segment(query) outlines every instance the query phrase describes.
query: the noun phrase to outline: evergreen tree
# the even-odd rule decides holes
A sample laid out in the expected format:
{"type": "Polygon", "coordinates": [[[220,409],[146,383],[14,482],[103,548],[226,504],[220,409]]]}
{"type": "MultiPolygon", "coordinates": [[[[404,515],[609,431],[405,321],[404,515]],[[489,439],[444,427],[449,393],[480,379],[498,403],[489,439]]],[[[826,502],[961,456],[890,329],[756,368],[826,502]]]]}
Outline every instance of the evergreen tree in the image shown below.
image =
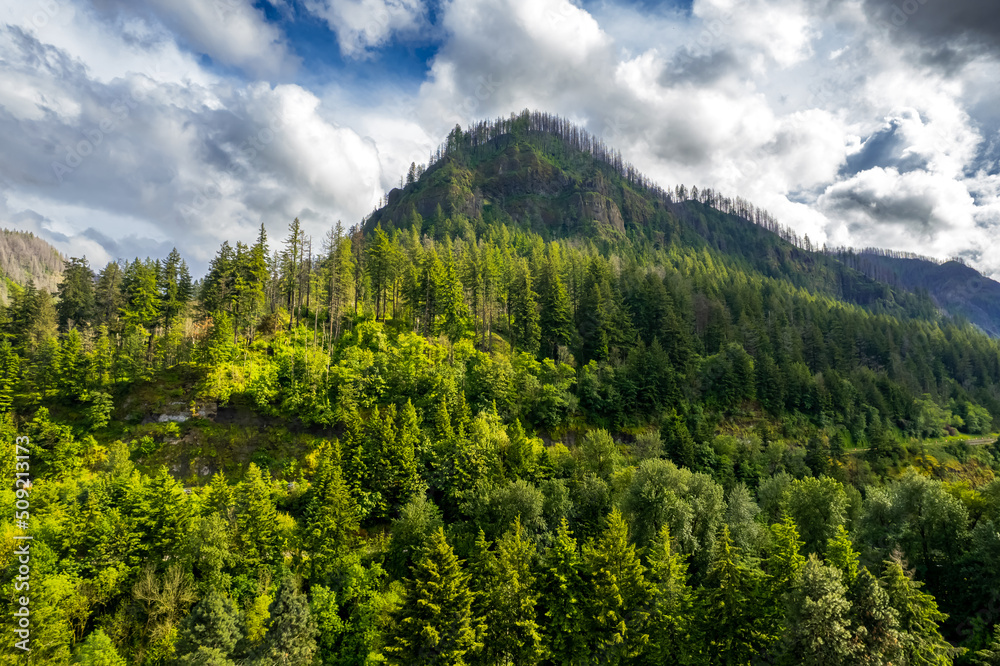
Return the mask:
{"type": "Polygon", "coordinates": [[[899,560],[893,559],[886,562],[882,582],[892,607],[898,612],[903,656],[906,663],[913,663],[944,666],[951,663],[954,650],[940,634],[939,625],[947,619],[947,615],[939,611],[934,597],[920,590],[922,584],[910,577],[899,560]]]}
{"type": "Polygon", "coordinates": [[[339,454],[326,449],[322,451],[318,470],[310,492],[311,496],[305,510],[302,541],[304,547],[310,554],[309,568],[311,581],[320,582],[335,572],[335,567],[341,557],[345,555],[352,544],[359,527],[358,512],[342,476],[339,461],[339,454]]]}
{"type": "Polygon", "coordinates": [[[0,341],[0,414],[9,412],[12,408],[17,391],[20,373],[20,358],[16,353],[7,339],[3,337],[0,341]]]}
{"type": "Polygon", "coordinates": [[[250,463],[243,481],[237,487],[235,495],[236,517],[236,542],[245,566],[252,571],[261,566],[272,563],[281,555],[283,544],[277,528],[277,514],[270,490],[270,473],[262,473],[255,463],[250,463]]]}
{"type": "Polygon", "coordinates": [[[542,640],[539,626],[536,621],[536,607],[538,599],[533,571],[534,546],[525,539],[519,516],[513,526],[497,543],[496,553],[485,588],[485,632],[482,651],[484,663],[495,664],[529,665],[538,663],[542,656],[542,640]]]}
{"type": "Polygon", "coordinates": [[[80,643],[75,653],[74,663],[80,666],[126,666],[127,662],[120,656],[114,644],[104,631],[96,628],[84,641],[80,643]]]}
{"type": "Polygon", "coordinates": [[[317,630],[306,595],[299,591],[294,580],[286,577],[280,584],[274,599],[267,610],[271,621],[263,640],[251,656],[250,663],[254,666],[306,666],[312,663],[317,647],[316,638],[317,630]]]}
{"type": "Polygon", "coordinates": [[[96,305],[94,293],[94,285],[95,277],[85,257],[81,259],[74,257],[64,263],[63,276],[58,288],[58,296],[59,300],[56,306],[60,330],[65,331],[71,327],[78,327],[83,328],[89,326],[94,316],[96,305]]]}
{"type": "Polygon", "coordinates": [[[685,664],[696,662],[696,641],[691,634],[693,593],[687,582],[687,566],[682,555],[673,549],[669,528],[665,525],[650,548],[648,557],[651,605],[649,625],[650,644],[644,656],[643,663],[654,664],[676,663],[685,664]]]}
{"type": "Polygon", "coordinates": [[[446,250],[446,258],[437,300],[438,314],[442,316],[438,326],[438,332],[445,333],[451,342],[455,343],[464,335],[467,328],[468,311],[464,302],[463,287],[457,273],[454,260],[450,252],[446,250]]]}
{"type": "Polygon", "coordinates": [[[109,262],[98,276],[94,295],[97,321],[108,326],[110,330],[116,330],[121,311],[124,306],[124,299],[122,291],[123,273],[121,265],[116,262],[109,262]]]}
{"type": "Polygon", "coordinates": [[[190,504],[182,486],[170,474],[166,466],[162,466],[157,476],[150,479],[144,494],[143,506],[140,516],[144,536],[143,540],[158,562],[175,557],[179,554],[189,529],[191,517],[190,504]]]}
{"type": "Polygon", "coordinates": [[[800,570],[791,588],[785,596],[787,613],[784,625],[784,658],[787,663],[808,666],[833,666],[855,663],[857,648],[852,639],[849,617],[850,606],[839,570],[822,564],[815,554],[811,554],[800,570]]]}
{"type": "Polygon", "coordinates": [[[890,605],[889,597],[878,581],[866,567],[860,567],[848,591],[848,599],[851,604],[851,631],[859,645],[856,657],[856,663],[873,666],[898,663],[902,644],[897,611],[890,605]]]}
{"type": "Polygon", "coordinates": [[[758,569],[748,565],[733,546],[728,526],[723,524],[716,546],[714,558],[706,575],[699,605],[699,633],[707,650],[709,663],[730,666],[747,664],[754,660],[773,639],[766,631],[765,619],[760,616],[760,607],[756,594],[761,584],[761,575],[758,569]]]}
{"type": "Polygon", "coordinates": [[[213,590],[198,602],[181,623],[175,648],[175,654],[178,659],[197,652],[202,648],[217,650],[225,657],[231,655],[242,637],[241,618],[235,602],[213,590]]]}
{"type": "Polygon", "coordinates": [[[468,575],[462,571],[461,564],[445,537],[443,529],[439,528],[432,535],[419,562],[413,568],[411,577],[404,582],[405,592],[403,603],[394,613],[385,651],[390,663],[408,666],[462,666],[467,663],[467,655],[479,647],[472,625],[472,593],[468,587],[468,575]]]}
{"type": "Polygon", "coordinates": [[[850,537],[843,525],[837,525],[837,534],[828,541],[824,558],[828,564],[835,567],[841,571],[845,585],[851,588],[857,576],[859,564],[859,554],[855,551],[850,537]]]}
{"type": "Polygon", "coordinates": [[[576,542],[564,517],[560,523],[554,541],[543,557],[541,574],[539,579],[540,605],[545,618],[543,640],[546,654],[552,663],[572,666],[577,664],[588,663],[589,652],[586,634],[586,600],[587,594],[581,574],[582,565],[576,542]]]}
{"type": "Polygon", "coordinates": [[[594,653],[602,663],[617,664],[625,663],[641,654],[648,642],[648,613],[649,591],[643,567],[636,553],[635,546],[629,543],[628,525],[620,512],[615,508],[608,517],[604,531],[594,543],[584,546],[583,555],[590,585],[589,596],[589,626],[588,635],[594,653]]]}
{"type": "Polygon", "coordinates": [[[985,648],[976,652],[973,658],[976,666],[1000,666],[1000,624],[997,624],[994,629],[992,642],[985,648]]]}
{"type": "Polygon", "coordinates": [[[538,352],[540,336],[539,317],[537,303],[537,296],[532,287],[532,277],[526,262],[518,262],[515,266],[515,278],[512,284],[509,296],[511,313],[513,317],[511,335],[514,346],[533,355],[538,352]]]}

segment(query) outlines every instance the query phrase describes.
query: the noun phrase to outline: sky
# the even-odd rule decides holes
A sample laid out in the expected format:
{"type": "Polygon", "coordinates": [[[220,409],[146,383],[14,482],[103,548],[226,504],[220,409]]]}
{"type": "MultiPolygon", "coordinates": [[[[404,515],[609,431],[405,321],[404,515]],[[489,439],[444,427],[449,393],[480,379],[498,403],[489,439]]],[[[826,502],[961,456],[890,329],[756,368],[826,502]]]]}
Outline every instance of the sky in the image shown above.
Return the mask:
{"type": "Polygon", "coordinates": [[[981,0],[684,0],[660,3],[616,0],[0,0],[0,226],[32,231],[69,256],[85,256],[98,268],[109,260],[164,256],[175,245],[199,275],[224,241],[253,241],[261,224],[276,241],[297,216],[317,243],[337,220],[357,224],[402,177],[411,162],[424,163],[453,126],[530,109],[563,115],[620,150],[625,158],[666,188],[682,183],[749,199],[816,244],[892,248],[939,258],[959,257],[997,279],[1000,275],[1000,12],[981,0]]]}

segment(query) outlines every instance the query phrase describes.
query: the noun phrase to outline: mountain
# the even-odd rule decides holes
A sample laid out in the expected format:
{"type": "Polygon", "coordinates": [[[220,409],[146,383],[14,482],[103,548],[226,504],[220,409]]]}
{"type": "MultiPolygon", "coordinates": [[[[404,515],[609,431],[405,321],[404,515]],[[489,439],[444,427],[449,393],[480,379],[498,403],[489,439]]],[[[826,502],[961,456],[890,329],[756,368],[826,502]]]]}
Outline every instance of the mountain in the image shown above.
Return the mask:
{"type": "Polygon", "coordinates": [[[921,290],[926,291],[940,310],[952,316],[963,317],[993,337],[1000,337],[1000,284],[959,261],[940,262],[929,258],[909,254],[868,248],[860,251],[837,250],[833,253],[839,260],[875,279],[913,291],[921,290]]]}
{"type": "Polygon", "coordinates": [[[459,227],[474,222],[482,226],[499,221],[534,232],[546,239],[580,238],[607,248],[628,238],[658,247],[678,246],[709,250],[741,269],[748,269],[764,277],[784,280],[816,293],[884,311],[931,316],[935,308],[929,297],[873,277],[815,249],[809,240],[778,224],[771,215],[740,198],[730,198],[710,189],[679,186],[670,191],[659,187],[623,160],[620,154],[564,119],[527,110],[520,115],[476,125],[466,131],[456,128],[420,177],[388,193],[384,205],[365,219],[364,230],[380,226],[406,228],[419,218],[424,229],[437,233],[461,229],[434,229],[435,224],[449,218],[459,227]]]}
{"type": "Polygon", "coordinates": [[[7,305],[11,284],[25,285],[32,280],[39,289],[55,292],[63,271],[63,257],[56,249],[42,239],[29,232],[5,229],[0,229],[0,296],[0,303],[7,305]]]}

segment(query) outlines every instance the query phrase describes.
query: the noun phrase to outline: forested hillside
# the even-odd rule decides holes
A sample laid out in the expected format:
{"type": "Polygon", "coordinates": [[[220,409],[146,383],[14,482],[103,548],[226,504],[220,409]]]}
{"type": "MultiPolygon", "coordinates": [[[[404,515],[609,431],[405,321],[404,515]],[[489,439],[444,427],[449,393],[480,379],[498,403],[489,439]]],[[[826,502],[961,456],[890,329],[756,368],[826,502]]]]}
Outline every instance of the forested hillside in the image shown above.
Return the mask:
{"type": "MultiPolygon", "coordinates": [[[[4,647],[2,663],[61,664],[996,664],[1000,650],[1000,344],[967,323],[941,317],[930,298],[874,279],[815,249],[751,205],[710,191],[660,190],[593,138],[555,117],[527,114],[452,133],[443,149],[362,224],[312,239],[293,220],[284,238],[222,244],[203,280],[195,283],[179,253],[93,268],[80,258],[67,260],[56,295],[27,286],[0,313],[0,402],[8,478],[15,478],[14,436],[30,437],[31,653],[4,647]]],[[[3,517],[5,617],[21,606],[14,538],[26,532],[3,517]]]]}
{"type": "Polygon", "coordinates": [[[12,289],[17,289],[16,285],[25,285],[32,281],[40,288],[54,293],[59,282],[63,264],[63,257],[50,245],[40,238],[28,232],[0,229],[0,286],[0,303],[9,305],[12,289]]]}
{"type": "Polygon", "coordinates": [[[843,249],[831,250],[830,253],[841,261],[873,278],[910,290],[925,290],[934,300],[936,305],[952,315],[964,317],[995,338],[1000,337],[1000,283],[984,276],[970,266],[955,260],[943,262],[910,254],[868,248],[857,252],[843,249]]]}

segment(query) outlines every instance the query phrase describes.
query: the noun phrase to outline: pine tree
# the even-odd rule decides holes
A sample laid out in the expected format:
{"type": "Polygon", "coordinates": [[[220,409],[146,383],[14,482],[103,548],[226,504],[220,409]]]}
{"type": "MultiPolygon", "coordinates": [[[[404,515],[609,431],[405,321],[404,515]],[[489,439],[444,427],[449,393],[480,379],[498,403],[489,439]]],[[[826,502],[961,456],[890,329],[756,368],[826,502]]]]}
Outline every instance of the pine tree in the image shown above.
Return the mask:
{"type": "Polygon", "coordinates": [[[304,547],[310,554],[310,582],[320,582],[335,572],[336,563],[348,551],[354,540],[359,527],[358,511],[350,495],[347,485],[343,479],[339,463],[339,453],[326,449],[320,452],[320,462],[304,514],[302,543],[304,547]]]}
{"type": "Polygon", "coordinates": [[[585,606],[587,594],[581,574],[582,565],[576,542],[569,528],[567,520],[563,518],[559,526],[553,543],[543,557],[539,586],[541,593],[540,604],[545,618],[543,644],[549,659],[556,664],[574,665],[588,663],[589,651],[585,634],[587,621],[585,606]]]}
{"type": "Polygon", "coordinates": [[[858,575],[859,555],[854,549],[850,536],[843,525],[838,525],[836,535],[827,541],[825,559],[828,564],[835,567],[841,571],[845,585],[850,588],[858,575]]]}
{"type": "Polygon", "coordinates": [[[636,553],[635,546],[629,543],[628,525],[620,512],[615,508],[607,518],[605,528],[594,543],[584,546],[583,555],[590,583],[589,598],[589,638],[592,642],[594,652],[602,663],[621,664],[641,654],[649,640],[648,629],[648,613],[649,591],[643,567],[636,553]]]}
{"type": "Polygon", "coordinates": [[[109,262],[98,276],[95,292],[96,321],[108,326],[110,330],[118,331],[117,325],[124,302],[122,291],[123,273],[121,265],[116,262],[109,262]]]}
{"type": "Polygon", "coordinates": [[[498,542],[484,593],[487,612],[484,619],[486,628],[482,651],[485,664],[537,664],[542,656],[542,640],[539,627],[536,621],[536,608],[538,596],[534,588],[535,578],[532,570],[534,555],[534,546],[525,539],[519,516],[513,526],[498,542]]]}
{"type": "Polygon", "coordinates": [[[262,474],[256,463],[250,463],[243,481],[238,486],[235,494],[236,516],[236,542],[246,568],[252,571],[261,566],[269,564],[279,558],[282,552],[283,544],[277,529],[277,515],[269,486],[270,477],[269,473],[262,474]]]}
{"type": "Polygon", "coordinates": [[[446,334],[451,342],[455,343],[464,335],[467,328],[468,311],[464,301],[463,286],[457,274],[454,260],[450,251],[445,250],[446,258],[441,284],[441,288],[438,294],[438,312],[441,316],[441,320],[438,325],[438,331],[446,334]]]}
{"type": "Polygon", "coordinates": [[[784,625],[784,656],[787,663],[809,666],[833,666],[853,664],[857,653],[857,648],[852,639],[849,620],[850,604],[838,569],[823,565],[815,554],[811,554],[799,572],[791,588],[785,596],[787,614],[784,625]]]}
{"type": "Polygon", "coordinates": [[[687,566],[682,555],[673,549],[669,528],[666,524],[650,547],[648,557],[651,604],[649,626],[650,644],[644,657],[644,663],[653,664],[675,663],[680,664],[694,663],[696,657],[696,643],[691,634],[691,620],[693,593],[687,582],[687,566]]]}
{"type": "Polygon", "coordinates": [[[509,297],[510,303],[510,309],[513,319],[511,334],[513,345],[517,348],[532,354],[538,353],[540,337],[539,317],[537,302],[537,296],[532,287],[532,277],[526,262],[517,262],[515,266],[515,278],[511,286],[509,297]]]}
{"type": "Polygon", "coordinates": [[[939,625],[946,620],[948,616],[940,612],[933,596],[920,590],[921,583],[912,579],[898,559],[892,559],[886,562],[882,583],[888,595],[890,604],[899,614],[902,647],[905,663],[914,663],[944,666],[951,663],[951,657],[954,650],[940,634],[939,625]]]}
{"type": "Polygon", "coordinates": [[[120,656],[114,644],[104,631],[96,628],[76,649],[74,663],[80,666],[126,666],[127,662],[120,656]]]}
{"type": "Polygon", "coordinates": [[[236,605],[232,600],[213,590],[198,602],[181,623],[175,648],[175,653],[178,658],[197,652],[201,648],[217,650],[227,657],[231,655],[242,635],[240,614],[236,605]]]}
{"type": "Polygon", "coordinates": [[[992,642],[985,648],[976,652],[974,656],[974,663],[978,666],[1000,666],[1000,624],[996,624],[994,629],[992,642]]]}
{"type": "Polygon", "coordinates": [[[778,628],[785,613],[784,595],[792,585],[806,561],[801,552],[803,544],[794,520],[786,514],[782,522],[770,526],[771,537],[767,557],[764,563],[764,570],[767,575],[765,586],[765,594],[767,598],[766,612],[762,614],[765,623],[764,633],[772,637],[778,637],[778,628]]]}
{"type": "Polygon", "coordinates": [[[191,518],[190,504],[181,484],[172,478],[166,466],[162,466],[157,476],[150,479],[144,494],[144,507],[141,515],[145,542],[157,561],[178,556],[188,532],[191,518]]]}
{"type": "Polygon", "coordinates": [[[848,599],[851,603],[851,630],[859,644],[856,662],[865,666],[875,666],[898,663],[900,657],[902,644],[897,611],[890,605],[889,597],[878,581],[866,567],[860,567],[848,591],[848,599]]]}
{"type": "Polygon", "coordinates": [[[709,663],[733,666],[750,663],[773,639],[766,631],[766,626],[760,616],[760,605],[756,595],[761,583],[759,570],[748,565],[733,546],[728,527],[724,523],[716,543],[715,554],[706,576],[699,605],[699,632],[708,653],[709,663]]]}
{"type": "Polygon", "coordinates": [[[582,342],[582,359],[602,361],[608,357],[608,317],[606,303],[599,284],[595,281],[590,281],[584,292],[584,297],[581,301],[579,331],[582,342]]]}
{"type": "Polygon", "coordinates": [[[0,341],[0,414],[9,412],[12,408],[19,381],[20,371],[20,358],[15,352],[7,339],[3,337],[0,341]]]}
{"type": "Polygon", "coordinates": [[[306,666],[311,664],[317,648],[316,638],[317,630],[306,595],[300,592],[293,578],[285,578],[279,586],[276,594],[268,609],[271,621],[263,640],[251,657],[250,662],[251,666],[306,666]]]}
{"type": "Polygon", "coordinates": [[[412,577],[404,581],[405,592],[403,604],[394,612],[385,650],[389,663],[407,666],[465,666],[468,654],[479,647],[472,625],[472,593],[468,586],[468,575],[462,571],[461,564],[445,537],[443,529],[439,528],[425,547],[423,557],[412,569],[412,577]]]}
{"type": "Polygon", "coordinates": [[[90,325],[95,313],[96,304],[94,293],[94,283],[95,277],[85,257],[81,259],[74,257],[64,263],[63,276],[58,288],[58,296],[59,300],[56,306],[60,330],[65,331],[72,327],[84,328],[90,325]]]}

